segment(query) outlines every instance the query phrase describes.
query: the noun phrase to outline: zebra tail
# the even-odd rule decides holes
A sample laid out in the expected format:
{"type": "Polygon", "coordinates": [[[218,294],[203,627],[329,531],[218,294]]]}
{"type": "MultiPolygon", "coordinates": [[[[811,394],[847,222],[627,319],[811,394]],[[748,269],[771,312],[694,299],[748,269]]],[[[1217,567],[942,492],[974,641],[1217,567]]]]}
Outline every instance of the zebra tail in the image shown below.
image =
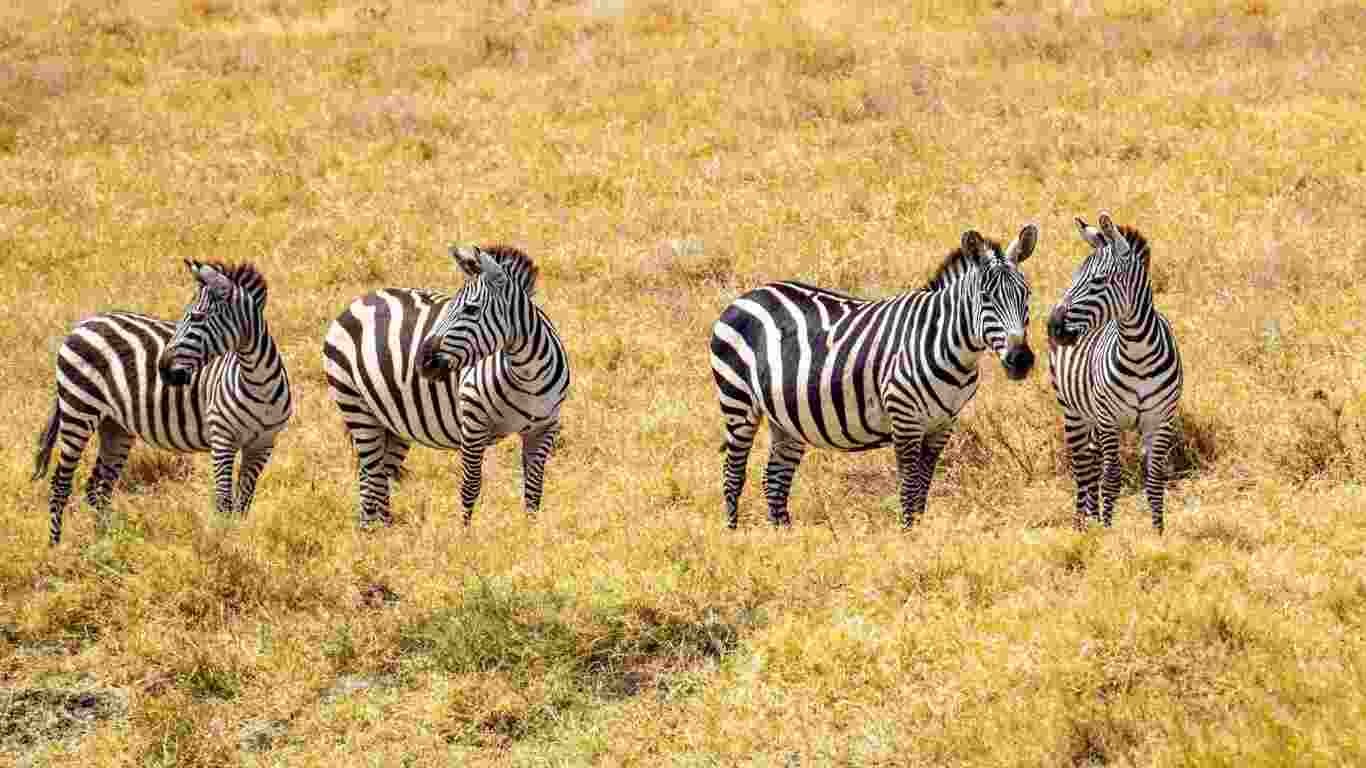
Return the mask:
{"type": "Polygon", "coordinates": [[[45,428],[39,437],[35,459],[35,470],[31,480],[35,481],[43,477],[47,473],[52,451],[56,442],[61,421],[59,406],[55,402],[45,428]]]}

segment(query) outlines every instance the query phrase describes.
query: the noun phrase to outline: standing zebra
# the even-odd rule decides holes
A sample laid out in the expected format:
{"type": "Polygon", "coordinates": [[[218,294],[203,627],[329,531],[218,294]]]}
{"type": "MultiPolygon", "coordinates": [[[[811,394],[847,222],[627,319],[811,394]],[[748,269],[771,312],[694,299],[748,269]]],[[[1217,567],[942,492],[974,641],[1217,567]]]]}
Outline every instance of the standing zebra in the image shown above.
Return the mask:
{"type": "Polygon", "coordinates": [[[103,517],[112,491],[137,436],[157,447],[178,452],[211,452],[214,465],[216,508],[221,512],[249,510],[258,479],[271,455],[276,436],[286,426],[293,409],[287,373],[264,316],[268,284],[252,264],[231,265],[185,261],[195,279],[197,293],[178,323],[118,310],[82,320],[65,339],[57,354],[57,397],[36,453],[34,481],[46,474],[53,447],[60,441],[58,462],[51,481],[50,543],[60,543],[63,512],[72,489],[72,477],[89,437],[99,431],[98,459],[86,486],[86,500],[103,517]],[[231,480],[238,451],[242,456],[235,502],[231,480]]]}
{"type": "Polygon", "coordinates": [[[533,516],[540,507],[544,467],[560,429],[560,409],[568,393],[570,377],[566,352],[551,321],[532,301],[538,269],[526,254],[508,246],[451,246],[451,255],[468,277],[465,285],[453,296],[419,289],[381,289],[357,299],[330,325],[322,351],[330,393],[340,410],[359,458],[360,524],[390,523],[389,485],[398,476],[412,442],[440,449],[460,449],[464,473],[461,488],[464,524],[469,525],[480,490],[483,453],[495,442],[513,433],[521,435],[526,510],[533,516]]]}
{"type": "Polygon", "coordinates": [[[1072,282],[1048,320],[1050,379],[1064,414],[1064,435],[1077,488],[1075,524],[1084,530],[1087,517],[1096,517],[1098,500],[1102,524],[1109,527],[1120,482],[1118,447],[1120,430],[1136,428],[1141,433],[1146,495],[1151,508],[1152,524],[1160,534],[1164,529],[1163,502],[1169,453],[1174,441],[1176,415],[1183,384],[1182,364],[1169,321],[1154,308],[1150,276],[1150,249],[1145,239],[1135,228],[1116,227],[1108,214],[1101,213],[1099,230],[1076,218],[1081,236],[1093,249],[1075,273],[1072,282]]]}
{"type": "Polygon", "coordinates": [[[1039,229],[1030,223],[1007,249],[971,230],[963,234],[960,247],[949,254],[924,289],[870,302],[797,282],[772,283],[750,291],[729,305],[712,328],[711,361],[726,431],[723,487],[728,526],[735,529],[748,458],[760,420],[768,416],[772,443],[764,479],[770,521],[789,525],[787,502],[795,472],[807,446],[857,452],[892,444],[896,454],[903,525],[910,527],[924,510],[934,469],[962,408],[971,400],[978,386],[978,358],[988,347],[999,356],[1010,379],[1024,379],[1035,360],[1026,340],[1029,286],[1019,266],[1035,249],[1039,229]]]}

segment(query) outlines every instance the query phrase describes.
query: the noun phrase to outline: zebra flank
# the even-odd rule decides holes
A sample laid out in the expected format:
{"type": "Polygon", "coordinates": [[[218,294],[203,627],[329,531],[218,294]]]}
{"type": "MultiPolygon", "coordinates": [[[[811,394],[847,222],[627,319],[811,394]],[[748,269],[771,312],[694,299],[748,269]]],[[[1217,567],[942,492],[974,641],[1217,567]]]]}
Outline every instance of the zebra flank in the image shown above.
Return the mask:
{"type": "Polygon", "coordinates": [[[99,454],[86,487],[86,500],[103,518],[112,488],[120,476],[136,438],[159,448],[179,452],[209,452],[213,455],[217,510],[247,512],[277,435],[289,421],[293,409],[288,376],[263,314],[268,289],[264,276],[253,266],[185,261],[195,280],[196,295],[178,323],[124,311],[101,313],[79,322],[57,350],[57,399],[37,446],[34,480],[46,474],[54,447],[58,452],[50,499],[50,543],[60,543],[63,516],[78,461],[91,435],[99,432],[99,454]],[[242,459],[235,496],[232,467],[239,452],[242,459]]]}
{"type": "Polygon", "coordinates": [[[360,297],[330,324],[322,351],[329,393],[339,409],[358,458],[359,515],[362,526],[391,523],[390,500],[392,481],[398,478],[412,443],[460,452],[464,471],[461,494],[464,523],[469,524],[480,491],[482,458],[487,448],[508,435],[519,434],[522,441],[525,507],[530,515],[540,510],[544,468],[560,428],[560,408],[569,391],[568,356],[551,321],[533,301],[538,270],[530,257],[510,246],[454,246],[450,253],[468,280],[454,295],[419,289],[387,288],[360,297]]]}
{"type": "Polygon", "coordinates": [[[795,473],[807,447],[857,452],[892,445],[896,453],[903,524],[909,528],[924,509],[934,468],[961,411],[978,389],[978,358],[988,350],[997,356],[1011,379],[1025,378],[1035,359],[1027,343],[1029,286],[1018,265],[1031,255],[1037,241],[1037,227],[1031,224],[1007,248],[970,230],[963,235],[961,246],[949,254],[923,289],[879,300],[865,300],[798,282],[776,282],[759,287],[731,302],[714,325],[710,346],[712,368],[725,428],[723,491],[728,527],[738,526],[738,500],[744,485],[748,456],[761,421],[767,417],[772,440],[764,481],[771,522],[789,524],[787,501],[795,473]]]}
{"type": "Polygon", "coordinates": [[[1083,261],[1048,321],[1050,379],[1063,415],[1063,433],[1077,490],[1074,517],[1076,527],[1083,530],[1091,518],[1111,526],[1114,505],[1120,488],[1119,433],[1132,428],[1140,432],[1144,489],[1150,507],[1152,525],[1160,534],[1164,529],[1164,501],[1169,455],[1177,433],[1175,424],[1183,383],[1182,363],[1170,323],[1154,306],[1150,274],[1150,247],[1145,237],[1134,228],[1115,225],[1108,214],[1101,213],[1099,229],[1076,219],[1080,235],[1092,250],[1083,261]]]}

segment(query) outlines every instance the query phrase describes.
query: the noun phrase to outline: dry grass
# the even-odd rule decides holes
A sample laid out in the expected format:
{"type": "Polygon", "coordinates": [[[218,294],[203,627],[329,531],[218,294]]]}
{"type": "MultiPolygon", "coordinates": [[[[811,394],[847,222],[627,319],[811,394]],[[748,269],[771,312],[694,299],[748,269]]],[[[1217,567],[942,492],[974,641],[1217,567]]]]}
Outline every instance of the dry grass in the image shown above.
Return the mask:
{"type": "Polygon", "coordinates": [[[1366,762],[1366,573],[1366,334],[1361,268],[1366,259],[1366,14],[1348,2],[1094,0],[930,3],[521,1],[456,3],[325,0],[13,0],[0,9],[0,371],[10,411],[0,427],[0,760],[35,765],[1328,765],[1366,762]],[[1035,218],[1044,232],[1029,269],[1040,319],[1082,253],[1069,218],[1105,207],[1150,236],[1161,305],[1175,324],[1186,360],[1185,436],[1164,539],[1152,535],[1139,495],[1121,498],[1115,530],[1081,536],[1068,529],[1072,498],[1045,369],[1016,385],[991,367],[945,460],[925,523],[909,535],[897,530],[891,455],[811,455],[796,481],[791,532],[762,526],[755,460],[743,531],[722,531],[717,418],[705,348],[710,322],[735,293],[764,280],[790,276],[874,296],[915,285],[968,226],[1003,238],[1035,218]],[[322,381],[319,350],[325,325],[352,297],[379,285],[454,287],[459,279],[438,249],[450,238],[517,242],[542,262],[542,301],[572,350],[576,381],[540,521],[523,519],[513,445],[494,450],[474,528],[458,527],[455,456],[415,450],[396,502],[397,527],[370,535],[355,530],[353,461],[322,381]],[[254,259],[273,281],[269,316],[292,369],[299,406],[247,520],[220,520],[210,511],[208,462],[137,453],[103,537],[86,508],[71,509],[64,546],[46,548],[46,484],[29,482],[33,444],[51,401],[55,342],[79,316],[114,306],[170,315],[189,297],[180,257],[254,259]]]}

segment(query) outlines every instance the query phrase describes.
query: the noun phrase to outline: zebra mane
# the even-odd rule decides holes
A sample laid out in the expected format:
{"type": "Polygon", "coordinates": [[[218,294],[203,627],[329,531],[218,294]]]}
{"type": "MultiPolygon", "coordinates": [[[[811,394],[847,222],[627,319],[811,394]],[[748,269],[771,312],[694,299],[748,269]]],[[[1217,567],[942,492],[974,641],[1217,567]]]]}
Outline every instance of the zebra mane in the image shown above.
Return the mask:
{"type": "Polygon", "coordinates": [[[1132,251],[1136,254],[1141,255],[1146,259],[1146,255],[1149,250],[1149,244],[1144,235],[1137,229],[1131,226],[1125,225],[1119,225],[1118,228],[1120,232],[1128,242],[1132,251]]]}
{"type": "MultiPolygon", "coordinates": [[[[947,254],[933,273],[922,290],[938,291],[954,283],[957,279],[970,270],[976,267],[976,262],[965,254],[961,245],[947,254]]],[[[996,254],[1002,254],[1002,247],[998,241],[983,237],[987,245],[996,254]]]]}
{"type": "Polygon", "coordinates": [[[503,244],[496,244],[488,246],[480,246],[480,250],[486,253],[498,263],[507,272],[509,277],[529,296],[534,295],[539,268],[526,253],[515,247],[503,244]]]}
{"type": "Polygon", "coordinates": [[[268,285],[265,277],[254,264],[247,262],[236,264],[232,264],[220,261],[211,261],[207,262],[194,262],[200,265],[211,267],[219,271],[233,283],[250,294],[259,306],[265,306],[268,290],[268,285]]]}

